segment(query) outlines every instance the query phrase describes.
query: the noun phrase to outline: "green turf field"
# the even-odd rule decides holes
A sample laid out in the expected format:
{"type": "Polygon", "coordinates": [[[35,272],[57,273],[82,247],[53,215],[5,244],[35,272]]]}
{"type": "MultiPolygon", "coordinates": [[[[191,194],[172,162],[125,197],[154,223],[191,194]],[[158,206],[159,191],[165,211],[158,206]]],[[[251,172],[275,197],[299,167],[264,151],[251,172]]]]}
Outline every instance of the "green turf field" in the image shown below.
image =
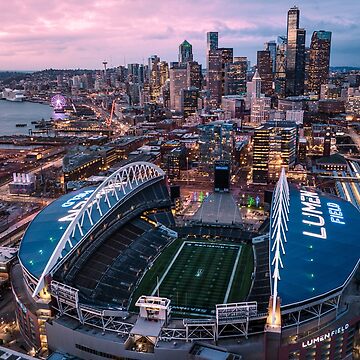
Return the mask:
{"type": "Polygon", "coordinates": [[[240,257],[235,270],[231,288],[227,303],[246,301],[252,282],[251,277],[254,267],[252,246],[248,244],[228,244],[211,240],[200,239],[186,240],[179,238],[167,247],[163,251],[144,275],[131,297],[130,311],[139,311],[134,302],[142,295],[157,295],[156,284],[160,282],[159,296],[173,295],[171,303],[174,307],[171,312],[180,316],[189,317],[203,315],[214,315],[216,304],[224,302],[228,287],[236,260],[233,260],[241,246],[240,257]],[[185,271],[190,276],[186,280],[182,274],[181,282],[173,275],[174,269],[178,272],[189,268],[190,262],[195,272],[185,271]],[[209,278],[215,275],[218,265],[216,261],[227,262],[221,274],[216,275],[215,281],[209,278]],[[190,258],[184,260],[179,251],[185,242],[191,244],[189,249],[182,249],[184,255],[190,258]],[[188,267],[177,265],[178,261],[186,260],[184,265],[188,267]],[[196,307],[189,301],[195,298],[196,307]],[[188,290],[179,291],[174,289],[180,288],[188,290]],[[208,246],[195,246],[202,243],[208,246]],[[189,286],[193,286],[190,293],[189,286]]]}
{"type": "MultiPolygon", "coordinates": [[[[161,275],[158,283],[160,296],[170,298],[173,311],[190,313],[205,314],[209,314],[214,313],[215,305],[227,302],[229,302],[234,284],[234,280],[238,277],[238,269],[240,262],[242,247],[241,245],[231,245],[201,242],[189,242],[185,241],[174,255],[173,259],[161,275]]],[[[158,293],[157,286],[151,291],[154,295],[158,293]]]]}

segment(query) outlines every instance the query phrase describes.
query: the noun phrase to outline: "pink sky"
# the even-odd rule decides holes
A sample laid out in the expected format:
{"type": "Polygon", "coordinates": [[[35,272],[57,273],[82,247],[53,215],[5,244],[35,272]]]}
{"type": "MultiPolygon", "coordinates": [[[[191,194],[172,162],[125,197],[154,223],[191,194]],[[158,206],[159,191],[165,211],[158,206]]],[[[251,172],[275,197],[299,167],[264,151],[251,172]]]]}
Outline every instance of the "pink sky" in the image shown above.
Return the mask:
{"type": "MultiPolygon", "coordinates": [[[[262,49],[264,41],[271,40],[286,32],[286,10],[293,5],[293,0],[254,0],[250,1],[238,0],[156,0],[58,0],[2,0],[0,4],[0,70],[15,69],[70,68],[99,68],[105,58],[111,67],[133,62],[141,62],[153,53],[168,61],[176,61],[178,44],[185,39],[192,43],[195,58],[201,62],[205,60],[206,31],[220,31],[220,46],[234,46],[234,54],[248,56],[251,60],[255,60],[256,50],[262,49]]],[[[313,31],[322,29],[333,31],[333,65],[360,65],[360,29],[358,21],[360,10],[360,2],[356,0],[343,0],[340,5],[337,0],[302,0],[300,5],[301,12],[301,25],[307,29],[309,37],[313,31]]]]}

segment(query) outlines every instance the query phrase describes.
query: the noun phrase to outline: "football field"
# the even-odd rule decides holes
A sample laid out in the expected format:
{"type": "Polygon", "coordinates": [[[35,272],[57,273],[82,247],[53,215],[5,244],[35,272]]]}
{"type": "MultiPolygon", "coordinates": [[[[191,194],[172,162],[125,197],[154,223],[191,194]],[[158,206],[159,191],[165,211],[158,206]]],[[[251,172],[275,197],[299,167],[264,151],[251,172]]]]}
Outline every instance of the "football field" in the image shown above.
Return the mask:
{"type": "Polygon", "coordinates": [[[159,279],[158,283],[152,293],[171,299],[172,311],[206,315],[213,313],[215,309],[215,305],[228,302],[229,296],[237,273],[242,246],[237,244],[232,245],[200,242],[189,242],[185,241],[176,253],[172,260],[159,279]]]}

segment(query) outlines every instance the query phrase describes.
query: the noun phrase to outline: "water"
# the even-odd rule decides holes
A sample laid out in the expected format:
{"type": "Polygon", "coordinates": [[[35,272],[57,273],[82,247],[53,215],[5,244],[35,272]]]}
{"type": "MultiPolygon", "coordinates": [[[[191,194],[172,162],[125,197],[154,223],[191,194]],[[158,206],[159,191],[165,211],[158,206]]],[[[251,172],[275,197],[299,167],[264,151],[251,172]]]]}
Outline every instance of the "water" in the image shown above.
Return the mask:
{"type": "Polygon", "coordinates": [[[4,144],[0,144],[0,149],[13,150],[30,150],[34,149],[39,148],[39,145],[22,145],[4,144]]]}
{"type": "Polygon", "coordinates": [[[35,129],[34,125],[30,123],[33,121],[38,121],[42,119],[48,120],[52,117],[54,117],[53,109],[50,106],[42,104],[27,102],[13,102],[4,100],[0,100],[0,136],[9,135],[29,135],[29,129],[35,129]],[[29,125],[26,127],[15,127],[19,123],[29,125]]]}

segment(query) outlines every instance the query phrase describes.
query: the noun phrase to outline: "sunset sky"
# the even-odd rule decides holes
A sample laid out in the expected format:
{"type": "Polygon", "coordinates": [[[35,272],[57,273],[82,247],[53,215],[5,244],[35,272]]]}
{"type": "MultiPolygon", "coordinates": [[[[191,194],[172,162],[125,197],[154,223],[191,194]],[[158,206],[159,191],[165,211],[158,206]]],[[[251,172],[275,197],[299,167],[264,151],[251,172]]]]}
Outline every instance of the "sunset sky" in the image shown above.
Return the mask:
{"type": "MultiPolygon", "coordinates": [[[[275,40],[277,36],[286,33],[286,20],[287,10],[294,5],[294,1],[280,0],[160,0],[156,1],[144,0],[17,0],[12,1],[0,0],[0,70],[34,70],[46,68],[100,68],[102,62],[105,58],[111,67],[146,60],[150,55],[155,54],[168,61],[176,61],[179,44],[186,38],[193,46],[194,59],[204,63],[207,31],[219,31],[219,46],[234,47],[234,56],[247,56],[254,63],[257,50],[262,50],[264,41],[275,40]]],[[[360,0],[302,0],[298,5],[301,11],[300,26],[307,29],[307,46],[313,30],[328,30],[333,31],[331,65],[347,65],[360,66],[360,0]]]]}

